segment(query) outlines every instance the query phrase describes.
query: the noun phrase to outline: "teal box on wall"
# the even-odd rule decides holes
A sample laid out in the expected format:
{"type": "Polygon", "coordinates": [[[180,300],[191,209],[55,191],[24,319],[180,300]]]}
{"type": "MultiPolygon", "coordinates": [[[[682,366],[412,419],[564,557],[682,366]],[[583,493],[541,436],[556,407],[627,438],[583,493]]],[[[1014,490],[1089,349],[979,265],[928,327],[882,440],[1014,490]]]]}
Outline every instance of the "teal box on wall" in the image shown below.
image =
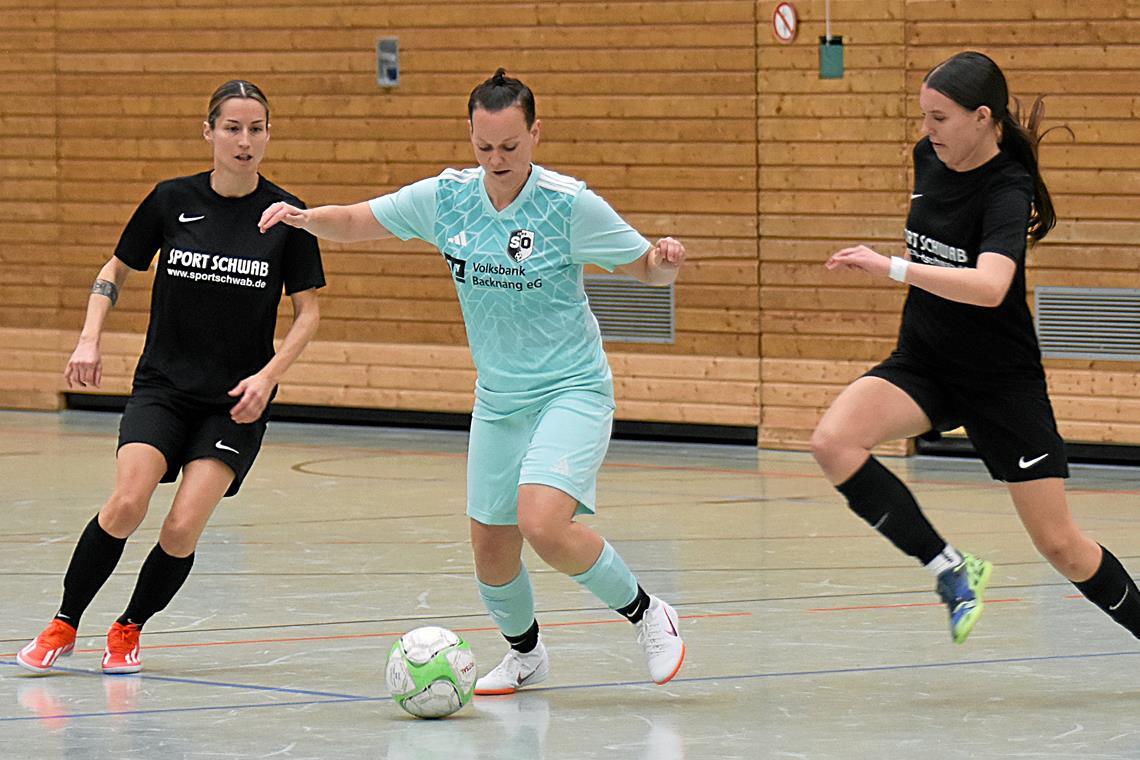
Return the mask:
{"type": "Polygon", "coordinates": [[[821,36],[819,50],[819,78],[824,79],[836,79],[843,78],[844,72],[844,49],[842,36],[821,36]]]}

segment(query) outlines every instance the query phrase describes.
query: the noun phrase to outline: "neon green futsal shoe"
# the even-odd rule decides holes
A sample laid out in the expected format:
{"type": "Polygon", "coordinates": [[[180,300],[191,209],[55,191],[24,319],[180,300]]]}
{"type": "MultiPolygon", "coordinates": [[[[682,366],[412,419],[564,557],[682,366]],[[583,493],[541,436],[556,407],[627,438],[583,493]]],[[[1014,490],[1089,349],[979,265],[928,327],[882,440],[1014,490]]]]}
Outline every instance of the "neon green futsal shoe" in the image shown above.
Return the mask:
{"type": "Polygon", "coordinates": [[[984,605],[984,594],[992,572],[992,564],[968,554],[963,554],[963,562],[951,569],[942,572],[937,578],[937,591],[949,609],[951,635],[955,643],[960,644],[965,641],[982,613],[984,605]]]}

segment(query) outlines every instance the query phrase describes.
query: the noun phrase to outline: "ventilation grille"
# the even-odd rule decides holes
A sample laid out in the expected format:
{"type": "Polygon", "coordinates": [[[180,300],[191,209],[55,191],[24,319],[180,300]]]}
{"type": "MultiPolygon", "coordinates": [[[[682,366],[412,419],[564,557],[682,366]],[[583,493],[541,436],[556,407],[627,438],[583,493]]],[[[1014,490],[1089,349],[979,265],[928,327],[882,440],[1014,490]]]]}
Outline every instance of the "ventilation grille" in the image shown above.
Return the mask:
{"type": "Polygon", "coordinates": [[[603,339],[607,341],[657,343],[673,343],[675,325],[674,286],[660,287],[649,286],[629,276],[604,274],[587,274],[584,281],[585,289],[591,309],[598,321],[603,339]]]}
{"type": "Polygon", "coordinates": [[[1038,287],[1035,292],[1037,330],[1043,356],[1053,358],[1100,359],[1130,361],[1140,360],[1140,289],[1118,289],[1038,287]]]}

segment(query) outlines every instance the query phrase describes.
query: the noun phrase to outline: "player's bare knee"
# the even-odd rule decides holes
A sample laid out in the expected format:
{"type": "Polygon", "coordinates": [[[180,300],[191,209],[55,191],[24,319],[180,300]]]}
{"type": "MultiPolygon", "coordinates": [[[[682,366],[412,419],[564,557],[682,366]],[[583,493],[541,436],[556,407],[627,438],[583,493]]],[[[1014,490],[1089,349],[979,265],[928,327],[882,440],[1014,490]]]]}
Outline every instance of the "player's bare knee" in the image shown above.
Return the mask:
{"type": "Polygon", "coordinates": [[[819,424],[813,432],[810,441],[811,454],[820,464],[825,466],[835,460],[846,450],[855,447],[841,432],[826,424],[819,424]]]}
{"type": "Polygon", "coordinates": [[[117,489],[100,511],[100,523],[104,530],[112,535],[120,537],[133,532],[143,520],[147,512],[149,504],[149,499],[137,493],[117,489]]]}
{"type": "Polygon", "coordinates": [[[523,514],[519,515],[519,528],[523,537],[531,546],[537,550],[539,546],[546,543],[549,532],[540,519],[529,518],[523,514]]]}
{"type": "Polygon", "coordinates": [[[541,518],[529,517],[520,514],[519,528],[524,538],[541,558],[547,559],[549,555],[558,553],[563,543],[566,532],[563,527],[541,518]]]}
{"type": "Polygon", "coordinates": [[[159,542],[163,550],[168,554],[175,557],[183,557],[188,556],[195,551],[197,542],[201,533],[201,527],[196,523],[168,516],[160,531],[159,542]]]}

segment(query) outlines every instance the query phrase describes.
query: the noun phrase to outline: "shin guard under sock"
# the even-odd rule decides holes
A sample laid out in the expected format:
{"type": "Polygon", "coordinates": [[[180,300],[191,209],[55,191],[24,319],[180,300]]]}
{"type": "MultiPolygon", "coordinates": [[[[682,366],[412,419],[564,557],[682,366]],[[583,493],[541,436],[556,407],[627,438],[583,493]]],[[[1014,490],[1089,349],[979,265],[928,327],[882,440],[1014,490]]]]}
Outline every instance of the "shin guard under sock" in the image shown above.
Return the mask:
{"type": "Polygon", "coordinates": [[[77,543],[65,575],[62,601],[56,617],[77,628],[82,615],[100,589],[111,575],[122,555],[127,540],[113,537],[100,526],[97,514],[86,526],[77,543]]]}
{"type": "Polygon", "coordinates": [[[1136,584],[1116,557],[1106,548],[1102,547],[1103,553],[1100,566],[1091,578],[1082,582],[1074,582],[1074,586],[1090,601],[1100,608],[1116,622],[1131,632],[1136,638],[1140,639],[1140,594],[1136,584]]]}
{"type": "Polygon", "coordinates": [[[194,559],[194,554],[181,558],[168,555],[157,542],[144,562],[139,574],[134,591],[125,612],[117,621],[123,625],[134,624],[141,628],[150,617],[164,609],[182,586],[190,572],[194,559]]]}
{"type": "Polygon", "coordinates": [[[946,542],[935,530],[922,513],[912,494],[902,481],[873,457],[869,457],[865,464],[846,481],[836,487],[847,499],[850,508],[898,548],[926,565],[936,558],[946,546],[946,542]]]}

